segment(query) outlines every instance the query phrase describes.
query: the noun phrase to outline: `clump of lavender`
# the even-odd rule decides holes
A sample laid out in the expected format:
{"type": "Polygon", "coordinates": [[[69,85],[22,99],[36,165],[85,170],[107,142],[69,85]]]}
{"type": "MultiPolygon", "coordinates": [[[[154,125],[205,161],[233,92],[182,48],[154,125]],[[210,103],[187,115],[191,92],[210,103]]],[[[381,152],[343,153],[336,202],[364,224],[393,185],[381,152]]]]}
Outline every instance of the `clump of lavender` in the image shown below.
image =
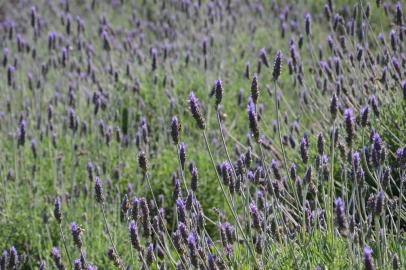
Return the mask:
{"type": "Polygon", "coordinates": [[[189,102],[190,110],[197,124],[200,129],[204,130],[206,126],[205,121],[202,114],[200,107],[200,104],[194,93],[195,92],[190,92],[189,97],[189,102]]]}

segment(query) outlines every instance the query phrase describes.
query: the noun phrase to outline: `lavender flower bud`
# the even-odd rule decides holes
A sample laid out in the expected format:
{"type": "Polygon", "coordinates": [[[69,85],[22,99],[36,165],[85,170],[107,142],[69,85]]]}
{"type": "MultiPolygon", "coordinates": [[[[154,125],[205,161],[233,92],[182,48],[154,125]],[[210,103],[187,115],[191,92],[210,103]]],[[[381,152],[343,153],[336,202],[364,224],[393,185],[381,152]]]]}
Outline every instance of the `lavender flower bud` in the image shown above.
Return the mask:
{"type": "Polygon", "coordinates": [[[13,245],[10,249],[9,254],[8,269],[12,270],[17,269],[18,269],[19,263],[19,257],[16,249],[13,245]]]}
{"type": "Polygon", "coordinates": [[[173,116],[172,120],[171,129],[171,133],[172,139],[175,145],[177,145],[179,142],[179,136],[180,126],[178,120],[176,116],[173,116]]]}
{"type": "Polygon", "coordinates": [[[398,270],[399,268],[399,259],[396,253],[392,256],[392,269],[394,270],[398,270]]]}
{"type": "Polygon", "coordinates": [[[275,56],[274,62],[272,75],[272,79],[273,81],[277,81],[281,73],[283,57],[282,51],[278,50],[275,56]]]}
{"type": "Polygon", "coordinates": [[[198,266],[198,259],[197,252],[196,241],[195,237],[193,233],[192,233],[188,236],[187,240],[189,252],[189,255],[192,265],[197,268],[198,266]]]}
{"type": "Polygon", "coordinates": [[[178,197],[176,203],[177,207],[177,211],[178,217],[179,222],[186,223],[186,217],[185,206],[182,198],[180,197],[178,197]]]}
{"type": "Polygon", "coordinates": [[[342,235],[346,236],[348,229],[348,225],[347,220],[345,214],[345,208],[343,200],[340,197],[336,199],[335,204],[335,212],[336,220],[338,227],[339,230],[342,235]]]}
{"type": "Polygon", "coordinates": [[[191,180],[191,189],[195,192],[197,191],[198,181],[198,172],[196,167],[193,167],[191,174],[192,175],[191,180]]]}
{"type": "Polygon", "coordinates": [[[74,270],[83,270],[82,265],[80,259],[76,259],[74,262],[74,270]]]}
{"type": "Polygon", "coordinates": [[[379,113],[378,106],[377,98],[373,95],[370,100],[371,101],[371,105],[375,116],[378,117],[379,117],[379,113]]]}
{"type": "Polygon", "coordinates": [[[362,108],[361,111],[361,126],[364,127],[367,125],[368,119],[368,107],[366,106],[362,108]]]}
{"type": "Polygon", "coordinates": [[[373,263],[372,252],[371,248],[367,246],[364,249],[364,264],[365,270],[374,270],[375,268],[373,263]]]}
{"type": "Polygon", "coordinates": [[[374,214],[375,216],[379,216],[383,214],[384,212],[384,191],[383,193],[382,191],[378,193],[375,199],[375,203],[374,214]]]}
{"type": "Polygon", "coordinates": [[[259,91],[257,75],[255,74],[254,73],[253,79],[251,85],[251,93],[252,101],[255,103],[253,104],[257,104],[257,102],[259,95],[259,91]]]}
{"type": "Polygon", "coordinates": [[[138,235],[137,226],[136,222],[133,220],[132,220],[129,225],[130,240],[133,247],[135,249],[139,251],[141,250],[141,248],[138,235]]]}
{"type": "Polygon", "coordinates": [[[396,5],[396,23],[398,26],[402,26],[403,22],[403,18],[402,7],[399,1],[396,5]]]}
{"type": "Polygon", "coordinates": [[[51,257],[53,260],[55,264],[57,269],[60,270],[64,270],[65,268],[64,264],[62,262],[60,252],[58,248],[57,247],[53,247],[51,251],[51,257]]]}
{"type": "Polygon", "coordinates": [[[11,87],[12,87],[14,83],[14,79],[15,69],[13,66],[9,65],[7,69],[7,78],[8,86],[11,87]]]}
{"type": "Polygon", "coordinates": [[[75,244],[78,248],[79,249],[81,249],[82,245],[82,238],[81,240],[82,229],[75,224],[77,223],[72,223],[71,226],[71,232],[73,240],[75,244]]]}
{"type": "Polygon", "coordinates": [[[331,100],[330,107],[330,111],[332,119],[333,120],[335,120],[337,115],[338,107],[338,102],[337,98],[335,94],[333,94],[333,96],[331,100]]]}
{"type": "Polygon", "coordinates": [[[216,102],[216,106],[217,108],[219,104],[220,106],[223,96],[223,89],[222,82],[221,80],[217,80],[215,84],[215,88],[216,102]]]}
{"type": "Polygon", "coordinates": [[[7,262],[7,260],[8,254],[6,250],[3,250],[2,255],[0,261],[0,270],[6,270],[7,262]]]}
{"type": "Polygon", "coordinates": [[[141,216],[142,218],[142,223],[144,231],[144,235],[145,237],[149,237],[151,234],[150,214],[149,210],[148,205],[145,198],[141,198],[140,201],[140,206],[142,214],[141,216]]]}
{"type": "Polygon", "coordinates": [[[403,95],[403,99],[406,100],[406,80],[404,80],[403,82],[402,80],[402,85],[403,95]]]}
{"type": "Polygon", "coordinates": [[[324,154],[324,143],[325,145],[323,134],[321,133],[318,134],[317,142],[317,146],[318,152],[320,155],[324,154]]]}
{"type": "Polygon", "coordinates": [[[250,99],[248,103],[247,110],[248,114],[249,122],[250,129],[256,142],[259,142],[259,130],[257,117],[254,104],[251,99],[250,99]]]}
{"type": "Polygon", "coordinates": [[[347,144],[351,147],[355,135],[354,126],[354,120],[352,112],[352,109],[348,108],[350,109],[346,109],[344,113],[344,121],[345,127],[347,134],[346,140],[347,144]]]}
{"type": "Polygon", "coordinates": [[[258,232],[262,231],[262,227],[261,225],[262,223],[262,219],[260,214],[255,204],[254,203],[250,203],[250,211],[252,222],[252,227],[258,231],[258,232]]]}
{"type": "Polygon", "coordinates": [[[308,163],[308,157],[309,159],[308,152],[308,148],[307,141],[305,137],[303,137],[300,143],[300,153],[303,163],[306,164],[308,163]]]}
{"type": "Polygon", "coordinates": [[[137,197],[134,197],[132,204],[132,210],[131,212],[132,216],[132,220],[137,221],[139,216],[139,205],[140,203],[137,197]]]}
{"type": "Polygon", "coordinates": [[[200,129],[204,130],[206,126],[205,121],[201,112],[200,108],[200,104],[198,100],[195,96],[193,92],[190,92],[189,96],[189,100],[190,110],[192,114],[193,118],[194,117],[197,124],[200,129]]]}
{"type": "Polygon", "coordinates": [[[184,170],[185,166],[186,156],[186,145],[184,143],[180,143],[179,146],[179,156],[182,169],[184,170]]]}
{"type": "Polygon", "coordinates": [[[266,67],[270,67],[269,66],[268,62],[265,48],[262,48],[259,53],[259,55],[261,62],[258,62],[260,63],[262,62],[266,67]]]}
{"type": "MultiPolygon", "coordinates": [[[[40,265],[39,266],[39,270],[45,270],[46,269],[46,265],[45,261],[41,261],[40,265]]],[[[0,269],[3,269],[1,267],[0,265],[0,269]]]]}
{"type": "Polygon", "coordinates": [[[103,204],[104,200],[104,196],[102,187],[100,178],[97,176],[96,175],[95,186],[95,193],[96,201],[101,204],[103,204]]]}
{"type": "Polygon", "coordinates": [[[311,34],[311,16],[308,12],[305,17],[305,31],[307,36],[310,36],[311,34]]]}
{"type": "Polygon", "coordinates": [[[56,197],[54,205],[54,216],[55,218],[58,223],[59,224],[60,224],[62,219],[61,208],[61,202],[60,197],[56,197]]]}

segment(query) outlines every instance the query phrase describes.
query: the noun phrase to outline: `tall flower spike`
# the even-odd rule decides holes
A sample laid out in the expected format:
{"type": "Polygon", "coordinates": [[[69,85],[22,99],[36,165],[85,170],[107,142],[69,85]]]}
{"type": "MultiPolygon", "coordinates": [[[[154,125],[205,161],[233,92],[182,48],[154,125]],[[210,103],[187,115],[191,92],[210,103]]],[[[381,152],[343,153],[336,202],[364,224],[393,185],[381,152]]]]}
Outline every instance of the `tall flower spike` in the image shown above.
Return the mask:
{"type": "Polygon", "coordinates": [[[217,80],[215,84],[215,89],[216,103],[216,107],[221,104],[221,103],[223,96],[223,89],[222,82],[221,80],[217,80]]]}
{"type": "Polygon", "coordinates": [[[195,95],[194,92],[190,92],[189,96],[189,100],[190,110],[192,114],[193,118],[194,117],[197,124],[200,129],[205,129],[206,125],[202,113],[200,109],[200,105],[198,100],[195,95]]]}
{"type": "Polygon", "coordinates": [[[273,81],[277,81],[281,73],[283,57],[282,51],[278,50],[275,56],[274,62],[272,75],[272,79],[273,81]]]}

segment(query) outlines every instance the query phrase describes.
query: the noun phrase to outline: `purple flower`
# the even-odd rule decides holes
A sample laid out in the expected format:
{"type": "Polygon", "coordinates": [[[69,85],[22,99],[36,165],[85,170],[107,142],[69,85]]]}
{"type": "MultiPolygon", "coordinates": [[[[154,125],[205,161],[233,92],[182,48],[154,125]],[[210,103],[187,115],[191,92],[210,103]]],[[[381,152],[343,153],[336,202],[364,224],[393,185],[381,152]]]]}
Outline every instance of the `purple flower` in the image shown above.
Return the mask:
{"type": "Polygon", "coordinates": [[[347,134],[346,139],[347,144],[352,147],[352,143],[355,135],[354,127],[354,123],[353,112],[351,108],[349,108],[345,110],[344,115],[344,123],[347,134]]]}
{"type": "Polygon", "coordinates": [[[254,104],[257,104],[257,102],[259,95],[259,91],[257,75],[255,74],[254,73],[253,79],[251,85],[251,94],[252,100],[254,104]]]}
{"type": "Polygon", "coordinates": [[[171,126],[171,135],[174,143],[176,146],[179,142],[179,136],[180,126],[178,120],[176,116],[173,116],[171,126]]]}
{"type": "Polygon", "coordinates": [[[259,53],[259,57],[262,63],[267,67],[269,67],[268,60],[267,61],[267,56],[265,48],[262,48],[259,53]]]}
{"type": "Polygon", "coordinates": [[[82,245],[81,235],[82,231],[81,228],[78,227],[76,223],[72,223],[71,226],[71,232],[73,239],[74,242],[76,246],[80,249],[81,249],[82,245]]]}
{"type": "Polygon", "coordinates": [[[253,102],[251,98],[248,103],[247,108],[249,123],[250,129],[256,142],[260,141],[259,140],[259,130],[257,116],[255,111],[255,107],[253,102]]]}
{"type": "Polygon", "coordinates": [[[274,61],[272,76],[272,80],[275,81],[277,81],[281,73],[283,57],[282,51],[278,50],[275,56],[274,61]]]}
{"type": "Polygon", "coordinates": [[[55,264],[57,269],[60,270],[64,270],[65,268],[64,264],[62,262],[60,252],[58,248],[57,247],[53,247],[51,251],[51,257],[53,260],[55,264]]]}
{"type": "Polygon", "coordinates": [[[256,230],[260,232],[262,229],[262,219],[260,214],[255,204],[254,203],[250,203],[250,212],[252,221],[252,225],[256,230]]]}
{"type": "Polygon", "coordinates": [[[179,146],[179,157],[182,169],[183,171],[185,167],[186,155],[186,145],[184,143],[180,143],[179,146]]]}
{"type": "Polygon", "coordinates": [[[311,34],[311,16],[308,12],[305,17],[305,31],[307,36],[310,36],[311,34]]]}
{"type": "Polygon", "coordinates": [[[222,81],[220,80],[216,80],[215,85],[216,104],[216,107],[221,104],[221,103],[223,96],[223,90],[222,81]]]}
{"type": "Polygon", "coordinates": [[[95,193],[96,201],[101,204],[104,202],[104,196],[101,181],[99,177],[97,176],[96,175],[95,186],[95,193]]]}
{"type": "Polygon", "coordinates": [[[133,220],[132,220],[129,225],[129,230],[131,245],[132,243],[133,248],[139,251],[141,250],[141,248],[138,235],[137,226],[136,222],[133,220]]]}
{"type": "Polygon", "coordinates": [[[373,262],[372,253],[372,249],[368,246],[367,245],[364,249],[364,264],[365,270],[374,270],[375,268],[373,262]]]}
{"type": "Polygon", "coordinates": [[[196,240],[194,234],[195,233],[190,233],[187,239],[188,247],[189,251],[189,255],[191,262],[194,267],[198,267],[198,258],[197,253],[196,240]]]}
{"type": "Polygon", "coordinates": [[[189,100],[190,110],[199,128],[204,130],[206,125],[202,114],[200,108],[200,104],[198,100],[195,96],[194,92],[190,92],[189,96],[189,100]]]}
{"type": "Polygon", "coordinates": [[[345,236],[347,234],[348,226],[347,220],[345,214],[345,208],[343,200],[340,197],[335,200],[335,212],[336,220],[340,233],[345,236]]]}

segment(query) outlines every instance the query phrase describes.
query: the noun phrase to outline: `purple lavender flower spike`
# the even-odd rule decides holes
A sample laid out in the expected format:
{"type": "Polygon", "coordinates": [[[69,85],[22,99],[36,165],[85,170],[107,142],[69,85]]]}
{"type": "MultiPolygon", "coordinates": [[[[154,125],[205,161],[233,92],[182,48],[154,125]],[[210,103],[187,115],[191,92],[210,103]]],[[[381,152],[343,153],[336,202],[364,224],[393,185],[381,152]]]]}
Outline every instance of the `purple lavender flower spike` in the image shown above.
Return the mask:
{"type": "Polygon", "coordinates": [[[364,249],[364,264],[365,270],[375,270],[374,263],[373,265],[372,249],[368,246],[367,245],[364,249]]]}
{"type": "Polygon", "coordinates": [[[197,124],[200,129],[204,130],[206,126],[205,121],[202,114],[200,107],[200,104],[194,93],[195,92],[190,92],[189,96],[189,100],[190,110],[192,114],[193,118],[194,117],[197,124]]]}

